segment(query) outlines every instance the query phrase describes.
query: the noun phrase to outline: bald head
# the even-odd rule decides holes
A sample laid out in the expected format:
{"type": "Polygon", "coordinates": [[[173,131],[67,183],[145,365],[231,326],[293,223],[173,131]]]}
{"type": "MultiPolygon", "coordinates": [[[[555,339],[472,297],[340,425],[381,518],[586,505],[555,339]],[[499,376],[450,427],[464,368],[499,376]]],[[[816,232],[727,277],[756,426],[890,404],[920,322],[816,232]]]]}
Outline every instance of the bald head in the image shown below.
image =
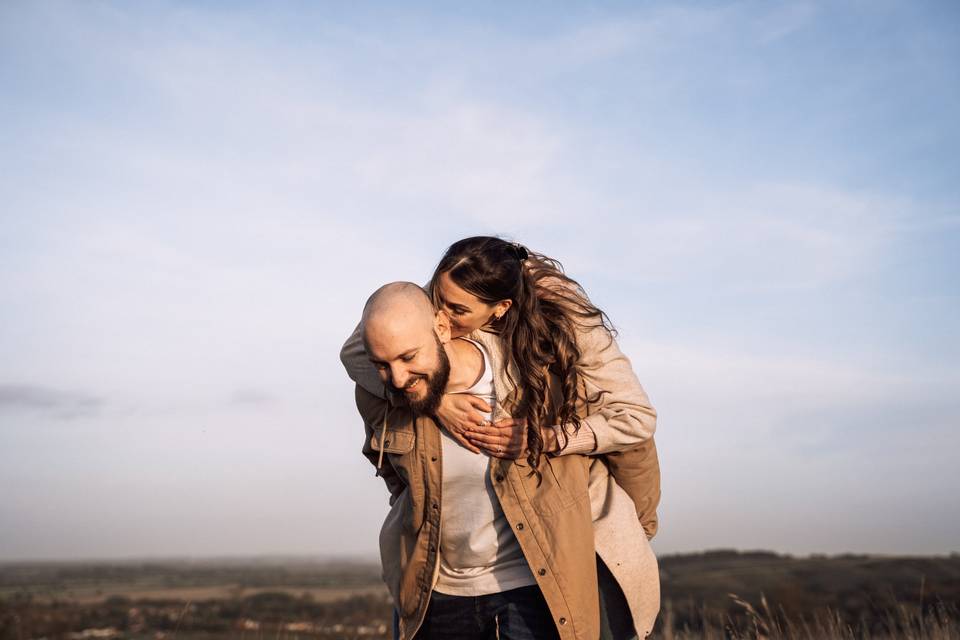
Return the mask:
{"type": "Polygon", "coordinates": [[[368,299],[363,310],[362,319],[365,337],[369,327],[378,327],[385,325],[411,324],[432,329],[436,312],[427,293],[419,286],[410,282],[394,282],[385,285],[376,290],[368,299]]]}
{"type": "Polygon", "coordinates": [[[449,326],[445,315],[437,313],[426,293],[417,285],[407,282],[396,282],[385,285],[372,294],[365,305],[362,318],[363,339],[369,359],[377,368],[387,388],[401,394],[404,401],[418,413],[430,413],[436,406],[445,387],[449,373],[449,366],[442,342],[449,341],[449,326]]]}

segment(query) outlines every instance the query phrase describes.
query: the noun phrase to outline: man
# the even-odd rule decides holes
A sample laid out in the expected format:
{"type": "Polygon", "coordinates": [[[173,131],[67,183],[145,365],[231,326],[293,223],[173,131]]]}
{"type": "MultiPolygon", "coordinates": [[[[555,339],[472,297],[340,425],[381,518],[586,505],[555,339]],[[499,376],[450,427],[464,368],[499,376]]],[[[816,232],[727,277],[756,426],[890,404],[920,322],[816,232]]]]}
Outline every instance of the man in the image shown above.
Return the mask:
{"type": "MultiPolygon", "coordinates": [[[[442,592],[456,589],[443,574],[446,567],[456,565],[457,557],[447,558],[442,548],[444,526],[458,531],[454,506],[447,501],[448,467],[440,462],[452,449],[429,414],[442,393],[470,386],[484,357],[479,346],[460,340],[450,341],[446,316],[436,313],[422,289],[406,282],[383,287],[368,301],[363,320],[365,347],[397,405],[392,408],[358,385],[357,401],[368,432],[364,453],[376,464],[390,491],[392,508],[380,536],[385,578],[400,612],[400,638],[412,638],[422,626],[435,638],[450,630],[456,638],[471,637],[462,625],[470,616],[455,613],[463,602],[442,592]],[[444,625],[444,617],[452,617],[455,626],[444,625]]],[[[629,497],[611,480],[604,463],[574,455],[542,458],[538,477],[514,460],[486,459],[482,477],[488,488],[475,490],[471,498],[482,503],[485,494],[492,507],[492,522],[485,523],[508,559],[519,560],[507,574],[506,583],[527,586],[484,594],[473,603],[483,602],[489,618],[483,624],[505,622],[509,627],[498,629],[501,637],[546,637],[551,632],[565,638],[598,638],[597,581],[594,545],[622,586],[632,580],[635,592],[643,589],[645,599],[630,608],[635,626],[646,635],[655,615],[658,602],[655,562],[629,497]],[[493,597],[500,593],[513,594],[506,599],[493,597]],[[531,621],[538,627],[530,636],[531,621]]],[[[493,580],[494,589],[504,584],[503,574],[493,580]]],[[[497,347],[495,342],[486,346],[491,356],[497,347]]],[[[548,438],[547,452],[556,444],[548,438]]]]}

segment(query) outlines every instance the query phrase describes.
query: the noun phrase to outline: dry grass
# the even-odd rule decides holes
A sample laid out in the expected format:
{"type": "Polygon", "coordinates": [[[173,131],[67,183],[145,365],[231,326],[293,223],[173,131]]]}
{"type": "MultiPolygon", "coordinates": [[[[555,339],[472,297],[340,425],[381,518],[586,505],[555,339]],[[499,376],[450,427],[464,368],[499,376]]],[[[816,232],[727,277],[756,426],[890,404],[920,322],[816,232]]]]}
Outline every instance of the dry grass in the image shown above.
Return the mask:
{"type": "Polygon", "coordinates": [[[808,618],[791,618],[782,610],[774,610],[762,596],[758,607],[733,593],[728,595],[739,610],[739,615],[734,616],[701,610],[701,618],[693,629],[688,624],[678,630],[670,601],[665,603],[658,626],[660,630],[654,637],[664,640],[960,640],[960,609],[939,603],[922,608],[894,602],[883,613],[868,620],[864,619],[854,624],[844,620],[838,612],[827,609],[808,618]]]}

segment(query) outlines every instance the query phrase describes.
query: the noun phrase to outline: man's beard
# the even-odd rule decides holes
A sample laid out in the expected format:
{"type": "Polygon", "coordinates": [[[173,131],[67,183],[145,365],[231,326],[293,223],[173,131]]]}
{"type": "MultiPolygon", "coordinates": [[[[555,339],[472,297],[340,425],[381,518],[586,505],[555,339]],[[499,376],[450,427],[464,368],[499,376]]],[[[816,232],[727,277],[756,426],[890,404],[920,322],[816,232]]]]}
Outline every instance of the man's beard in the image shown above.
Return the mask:
{"type": "Polygon", "coordinates": [[[435,335],[438,352],[439,363],[436,369],[427,376],[424,382],[427,386],[426,395],[421,399],[413,399],[405,391],[398,389],[391,384],[386,385],[387,390],[396,405],[405,406],[418,415],[433,415],[438,407],[449,380],[450,368],[449,359],[442,344],[435,335]]]}

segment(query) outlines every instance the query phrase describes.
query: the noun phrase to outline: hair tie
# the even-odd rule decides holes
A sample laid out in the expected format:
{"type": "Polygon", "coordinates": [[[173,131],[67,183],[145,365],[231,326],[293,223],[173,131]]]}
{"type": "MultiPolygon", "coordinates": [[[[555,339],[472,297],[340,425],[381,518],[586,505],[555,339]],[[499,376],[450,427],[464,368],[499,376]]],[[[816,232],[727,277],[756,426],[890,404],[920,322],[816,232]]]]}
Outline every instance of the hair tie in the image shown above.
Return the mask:
{"type": "Polygon", "coordinates": [[[521,262],[522,262],[528,258],[528,252],[526,248],[521,245],[517,243],[512,243],[509,245],[515,258],[521,262]]]}

